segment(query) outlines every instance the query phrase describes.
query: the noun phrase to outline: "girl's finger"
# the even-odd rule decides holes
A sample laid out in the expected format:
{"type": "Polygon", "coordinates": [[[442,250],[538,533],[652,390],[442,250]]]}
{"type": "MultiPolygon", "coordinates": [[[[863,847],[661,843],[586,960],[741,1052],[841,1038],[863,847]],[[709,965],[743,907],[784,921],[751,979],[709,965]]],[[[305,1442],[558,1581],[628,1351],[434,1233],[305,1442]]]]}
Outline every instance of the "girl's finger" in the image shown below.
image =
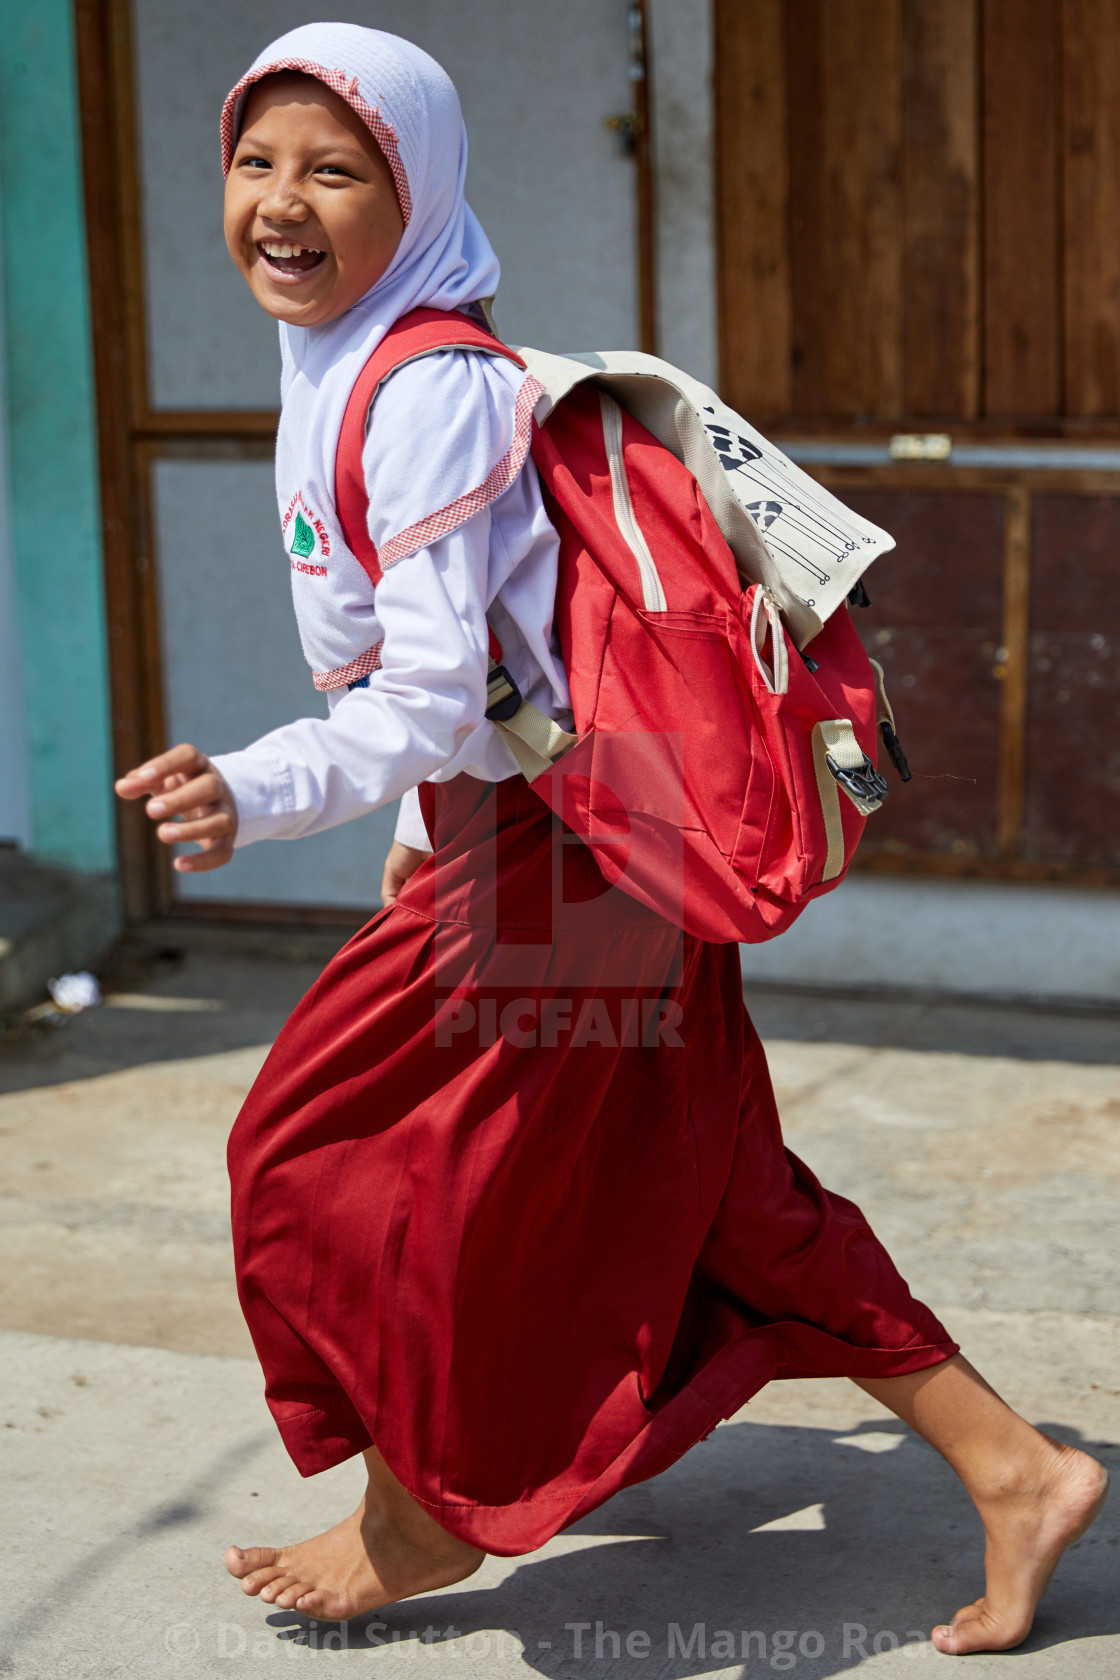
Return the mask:
{"type": "Polygon", "coordinates": [[[159,840],[166,844],[221,838],[232,834],[233,820],[228,811],[218,809],[190,817],[183,821],[161,823],[156,832],[159,840]]]}
{"type": "Polygon", "coordinates": [[[130,771],[124,776],[117,779],[114,783],[114,791],[120,797],[130,800],[151,796],[153,789],[152,781],[148,779],[142,779],[137,771],[130,771]]]}
{"type": "Polygon", "coordinates": [[[122,797],[134,798],[153,791],[159,784],[161,779],[179,771],[189,776],[197,773],[209,764],[206,756],[190,743],[182,743],[126,772],[115,784],[116,790],[122,797]]]}
{"type": "Polygon", "coordinates": [[[390,848],[384,868],[381,890],[382,902],[386,906],[394,902],[402,889],[412,875],[431,854],[426,851],[411,847],[394,840],[390,848]]]}
{"type": "Polygon", "coordinates": [[[173,867],[177,873],[199,873],[218,868],[229,862],[233,855],[233,842],[229,837],[214,842],[204,850],[178,857],[173,860],[173,867]]]}
{"type": "Polygon", "coordinates": [[[151,800],[146,808],[148,815],[154,819],[189,813],[195,808],[211,806],[218,802],[221,790],[218,777],[211,771],[192,780],[183,781],[180,785],[161,792],[151,800]]]}

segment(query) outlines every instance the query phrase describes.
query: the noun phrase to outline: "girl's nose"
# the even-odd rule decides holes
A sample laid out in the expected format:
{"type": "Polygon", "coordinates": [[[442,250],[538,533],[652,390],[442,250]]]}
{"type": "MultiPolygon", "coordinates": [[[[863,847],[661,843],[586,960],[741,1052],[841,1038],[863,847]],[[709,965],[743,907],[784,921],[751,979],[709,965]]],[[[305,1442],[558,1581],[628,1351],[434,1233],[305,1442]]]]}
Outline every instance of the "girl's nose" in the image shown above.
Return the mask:
{"type": "Polygon", "coordinates": [[[285,220],[305,219],[306,207],[296,182],[290,178],[273,176],[268,182],[257,206],[259,214],[285,220]]]}

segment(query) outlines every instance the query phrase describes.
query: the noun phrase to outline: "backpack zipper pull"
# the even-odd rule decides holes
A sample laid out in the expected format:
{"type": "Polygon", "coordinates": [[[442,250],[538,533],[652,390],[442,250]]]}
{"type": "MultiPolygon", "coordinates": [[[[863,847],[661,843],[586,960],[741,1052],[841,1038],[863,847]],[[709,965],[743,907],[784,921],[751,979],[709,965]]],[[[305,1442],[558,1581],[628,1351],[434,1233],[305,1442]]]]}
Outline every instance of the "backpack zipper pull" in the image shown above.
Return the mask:
{"type": "MultiPolygon", "coordinates": [[[[772,589],[766,583],[759,584],[761,594],[771,603],[780,618],[781,612],[780,602],[772,589]]],[[[814,659],[803,650],[798,648],[798,654],[810,674],[815,674],[820,668],[819,662],[814,659]]]]}

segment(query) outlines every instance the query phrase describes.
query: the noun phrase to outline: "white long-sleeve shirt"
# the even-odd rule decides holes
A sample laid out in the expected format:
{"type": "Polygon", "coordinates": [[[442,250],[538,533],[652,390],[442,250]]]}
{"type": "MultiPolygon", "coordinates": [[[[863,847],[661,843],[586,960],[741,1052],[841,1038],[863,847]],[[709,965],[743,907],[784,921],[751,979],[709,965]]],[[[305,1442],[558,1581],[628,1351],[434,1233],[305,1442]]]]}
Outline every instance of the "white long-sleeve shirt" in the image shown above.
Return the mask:
{"type": "MultiPolygon", "coordinates": [[[[571,724],[568,690],[553,627],[558,537],[545,511],[535,468],[528,460],[512,487],[456,530],[394,564],[376,587],[376,616],[384,636],[380,668],[370,674],[368,686],[331,692],[329,718],[303,718],[278,728],[245,749],[212,760],[232,790],[239,817],[237,847],[262,839],[292,839],[333,827],[412,792],[422,780],[446,780],[462,771],[493,782],[519,772],[498,730],[485,719],[489,620],[501,642],[503,660],[527,699],[568,728],[571,724]]],[[[396,837],[414,846],[428,846],[414,796],[404,800],[396,837]]]]}

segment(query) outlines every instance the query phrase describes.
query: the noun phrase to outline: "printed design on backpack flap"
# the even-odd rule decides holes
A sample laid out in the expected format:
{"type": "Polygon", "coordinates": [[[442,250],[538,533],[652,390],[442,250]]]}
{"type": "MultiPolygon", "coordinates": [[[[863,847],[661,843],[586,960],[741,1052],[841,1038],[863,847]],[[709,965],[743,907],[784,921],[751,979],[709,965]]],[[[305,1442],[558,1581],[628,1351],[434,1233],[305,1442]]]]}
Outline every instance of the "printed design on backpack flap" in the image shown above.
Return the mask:
{"type": "MultiPolygon", "coordinates": [[[[736,497],[751,516],[771,551],[795,563],[818,587],[828,584],[835,571],[856,551],[858,545],[850,530],[842,530],[830,516],[826,501],[812,495],[812,481],[801,483],[801,475],[791,476],[783,459],[770,456],[751,440],[710,418],[702,421],[726,473],[735,480],[736,497]]],[[[870,546],[876,539],[865,534],[860,541],[870,546]]],[[[816,605],[814,596],[804,596],[806,606],[816,605]]],[[[705,414],[714,415],[716,411],[707,407],[705,414]]]]}
{"type": "Polygon", "coordinates": [[[291,556],[291,570],[306,575],[325,579],[329,572],[325,565],[313,562],[312,558],[317,552],[324,560],[330,556],[330,535],[323,523],[308,505],[301,493],[297,492],[292,498],[282,519],[282,530],[285,544],[291,556]]]}
{"type": "Polygon", "coordinates": [[[746,504],[752,514],[761,531],[765,532],[784,511],[783,504],[772,500],[762,500],[746,504]]]}

